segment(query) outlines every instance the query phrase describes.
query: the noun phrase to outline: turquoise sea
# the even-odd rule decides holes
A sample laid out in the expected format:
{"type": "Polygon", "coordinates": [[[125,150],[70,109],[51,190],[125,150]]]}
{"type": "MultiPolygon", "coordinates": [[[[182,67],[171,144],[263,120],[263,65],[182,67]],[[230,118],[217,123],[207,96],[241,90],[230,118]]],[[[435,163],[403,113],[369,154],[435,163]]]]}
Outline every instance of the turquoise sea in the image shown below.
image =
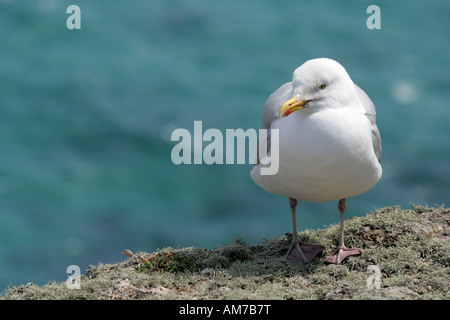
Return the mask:
{"type": "MultiPolygon", "coordinates": [[[[290,81],[294,69],[310,58],[327,57],[340,61],[357,84],[367,92],[377,107],[377,121],[383,141],[383,177],[375,187],[361,195],[347,200],[347,216],[361,216],[375,208],[394,205],[410,208],[411,204],[450,205],[450,13],[450,1],[315,1],[307,4],[297,0],[188,0],[184,1],[160,0],[71,1],[61,0],[0,0],[0,291],[11,285],[31,283],[44,284],[50,280],[65,281],[68,265],[78,265],[83,273],[90,264],[123,261],[122,249],[152,251],[168,246],[176,247],[193,246],[212,249],[241,237],[250,244],[292,231],[287,198],[266,193],[250,179],[251,165],[174,165],[171,160],[171,151],[176,143],[169,139],[174,128],[185,128],[192,132],[194,120],[201,120],[205,129],[259,128],[261,111],[267,97],[283,83],[290,81]],[[66,8],[73,3],[81,8],[81,30],[68,30],[66,8]],[[366,22],[371,15],[365,12],[372,3],[381,9],[381,29],[368,30],[366,22]]],[[[299,203],[298,229],[319,228],[339,221],[336,203],[299,203]]]]}

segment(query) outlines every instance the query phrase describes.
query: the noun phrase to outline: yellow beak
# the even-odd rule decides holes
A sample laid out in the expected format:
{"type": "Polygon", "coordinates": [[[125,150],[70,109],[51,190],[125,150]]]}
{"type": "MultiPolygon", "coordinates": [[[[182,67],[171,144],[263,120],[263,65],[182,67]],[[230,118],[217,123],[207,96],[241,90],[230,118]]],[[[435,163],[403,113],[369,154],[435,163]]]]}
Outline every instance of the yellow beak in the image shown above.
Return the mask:
{"type": "Polygon", "coordinates": [[[285,102],[281,107],[279,111],[279,118],[286,117],[292,113],[293,112],[304,108],[306,103],[310,100],[307,100],[297,101],[297,96],[293,96],[293,97],[285,102]]]}

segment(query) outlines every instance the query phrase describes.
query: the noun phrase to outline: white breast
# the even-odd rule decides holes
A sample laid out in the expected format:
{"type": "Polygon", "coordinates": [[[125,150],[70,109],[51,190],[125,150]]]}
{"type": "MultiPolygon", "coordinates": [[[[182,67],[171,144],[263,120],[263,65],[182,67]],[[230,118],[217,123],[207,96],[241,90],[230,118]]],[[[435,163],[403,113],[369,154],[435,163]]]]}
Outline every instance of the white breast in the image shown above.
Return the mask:
{"type": "Polygon", "coordinates": [[[260,175],[260,165],[255,166],[251,172],[252,179],[264,189],[269,192],[306,201],[330,201],[357,195],[370,189],[380,179],[382,170],[373,150],[369,120],[361,113],[353,110],[335,109],[328,109],[309,114],[307,110],[300,110],[285,118],[275,120],[272,124],[271,129],[279,129],[279,169],[276,175],[260,175]]]}

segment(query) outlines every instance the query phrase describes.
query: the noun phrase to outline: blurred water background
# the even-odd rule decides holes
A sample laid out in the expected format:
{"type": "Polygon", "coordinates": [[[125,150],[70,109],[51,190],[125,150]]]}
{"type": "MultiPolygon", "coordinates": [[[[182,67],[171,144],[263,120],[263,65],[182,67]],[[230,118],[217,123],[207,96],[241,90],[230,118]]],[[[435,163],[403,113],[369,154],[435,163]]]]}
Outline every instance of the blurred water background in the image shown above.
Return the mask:
{"type": "MultiPolygon", "coordinates": [[[[288,199],[267,193],[250,180],[251,165],[173,165],[170,155],[175,142],[169,140],[174,128],[185,128],[192,132],[194,120],[203,120],[203,129],[259,128],[262,107],[270,93],[291,79],[293,70],[308,59],[319,57],[334,58],[345,67],[354,81],[367,92],[377,107],[377,121],[383,140],[383,178],[372,190],[347,201],[347,216],[361,216],[375,208],[394,205],[410,208],[410,204],[450,204],[450,108],[449,103],[450,1],[317,1],[308,4],[295,0],[270,1],[266,0],[118,0],[112,1],[0,0],[0,290],[12,285],[66,280],[66,267],[75,263],[84,272],[90,264],[123,261],[122,249],[150,251],[165,247],[195,246],[212,249],[241,237],[250,244],[292,231],[288,199]],[[368,30],[366,7],[375,3],[381,8],[381,30],[368,30]],[[81,30],[68,30],[66,9],[72,3],[81,7],[81,30]]],[[[319,228],[339,221],[336,203],[299,203],[298,229],[319,228]]]]}

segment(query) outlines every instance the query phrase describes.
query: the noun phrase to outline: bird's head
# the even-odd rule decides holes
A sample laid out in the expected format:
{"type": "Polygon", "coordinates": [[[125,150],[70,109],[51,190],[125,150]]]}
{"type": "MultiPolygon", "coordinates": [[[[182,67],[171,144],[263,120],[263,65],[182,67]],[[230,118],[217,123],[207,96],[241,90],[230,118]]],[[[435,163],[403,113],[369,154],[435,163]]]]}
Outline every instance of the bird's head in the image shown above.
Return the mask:
{"type": "Polygon", "coordinates": [[[339,63],[331,59],[325,58],[320,58],[307,61],[295,70],[293,74],[292,86],[293,96],[287,99],[279,109],[279,118],[285,117],[289,116],[292,112],[306,108],[312,111],[318,110],[323,107],[334,108],[347,105],[357,94],[353,83],[346,71],[339,63]]]}

